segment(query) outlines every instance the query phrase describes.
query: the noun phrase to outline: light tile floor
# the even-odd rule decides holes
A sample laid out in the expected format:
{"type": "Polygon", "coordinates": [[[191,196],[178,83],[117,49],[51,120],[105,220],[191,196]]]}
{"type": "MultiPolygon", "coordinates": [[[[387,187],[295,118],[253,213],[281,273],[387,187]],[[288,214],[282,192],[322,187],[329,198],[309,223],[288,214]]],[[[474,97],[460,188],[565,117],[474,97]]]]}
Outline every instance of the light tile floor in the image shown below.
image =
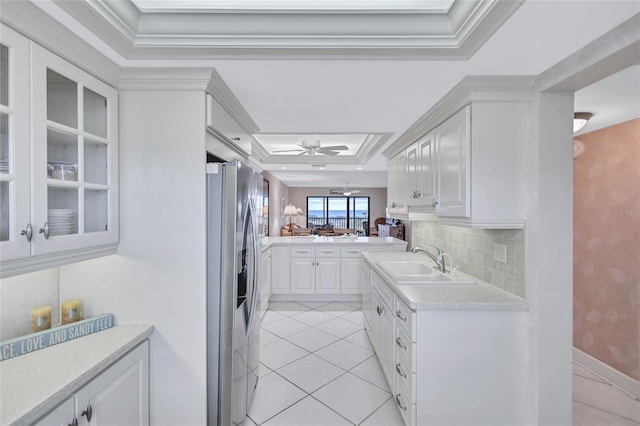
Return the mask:
{"type": "Polygon", "coordinates": [[[261,363],[260,376],[245,426],[338,426],[345,425],[388,426],[403,426],[403,422],[392,398],[381,368],[363,328],[363,318],[360,303],[314,302],[273,302],[262,322],[260,359],[261,363]]]}
{"type": "MultiPolygon", "coordinates": [[[[375,426],[404,426],[379,364],[363,328],[361,305],[357,303],[313,302],[273,302],[262,321],[260,378],[245,426],[331,426],[352,425],[375,426]]],[[[573,379],[573,426],[640,426],[640,402],[613,387],[583,368],[574,364],[573,379]]]]}

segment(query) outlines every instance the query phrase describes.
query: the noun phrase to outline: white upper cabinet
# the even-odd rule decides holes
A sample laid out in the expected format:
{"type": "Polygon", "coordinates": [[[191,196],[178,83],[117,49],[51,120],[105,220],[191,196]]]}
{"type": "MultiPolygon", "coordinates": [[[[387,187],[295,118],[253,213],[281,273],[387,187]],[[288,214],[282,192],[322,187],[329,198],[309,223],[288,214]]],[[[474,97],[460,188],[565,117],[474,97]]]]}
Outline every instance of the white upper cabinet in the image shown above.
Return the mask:
{"type": "Polygon", "coordinates": [[[0,255],[2,260],[22,258],[30,255],[30,244],[26,236],[34,231],[30,223],[30,192],[29,141],[30,137],[29,118],[29,41],[9,28],[0,24],[0,255]]]}
{"type": "Polygon", "coordinates": [[[470,160],[469,150],[470,146],[469,134],[470,114],[470,107],[467,106],[435,129],[436,151],[436,181],[433,205],[438,216],[470,217],[470,202],[469,198],[470,182],[469,164],[470,160]]]}
{"type": "Polygon", "coordinates": [[[442,224],[489,229],[515,229],[524,227],[526,216],[526,150],[530,93],[533,83],[533,77],[467,77],[410,128],[386,151],[389,177],[388,198],[390,202],[400,197],[405,198],[409,209],[395,213],[404,214],[411,220],[431,220],[432,212],[442,224]],[[395,179],[400,174],[397,170],[404,160],[405,179],[399,184],[395,179]],[[420,217],[418,213],[427,213],[420,217]]]}
{"type": "Polygon", "coordinates": [[[433,203],[435,195],[435,149],[435,132],[432,131],[407,148],[406,151],[406,182],[402,186],[407,196],[407,205],[415,207],[425,207],[433,209],[433,203]]]}
{"type": "Polygon", "coordinates": [[[406,212],[406,198],[404,189],[404,185],[406,177],[406,162],[404,152],[403,152],[388,160],[388,191],[387,206],[389,213],[394,214],[397,212],[406,212]]]}
{"type": "Polygon", "coordinates": [[[3,53],[3,68],[8,68],[8,103],[2,106],[2,143],[2,159],[6,172],[1,173],[2,195],[1,244],[2,277],[115,252],[118,240],[118,95],[117,91],[51,52],[3,27],[2,36],[3,53]],[[20,104],[32,100],[30,108],[20,104]]]}

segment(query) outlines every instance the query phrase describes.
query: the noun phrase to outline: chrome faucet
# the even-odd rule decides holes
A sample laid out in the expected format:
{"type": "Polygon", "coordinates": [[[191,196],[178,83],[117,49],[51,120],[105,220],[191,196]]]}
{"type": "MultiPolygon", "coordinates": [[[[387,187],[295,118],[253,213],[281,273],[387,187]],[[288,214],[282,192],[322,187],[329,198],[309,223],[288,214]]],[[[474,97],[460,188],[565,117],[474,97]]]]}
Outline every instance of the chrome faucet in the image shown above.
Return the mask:
{"type": "Polygon", "coordinates": [[[439,270],[444,273],[445,271],[444,259],[442,250],[437,247],[433,245],[428,245],[427,248],[432,248],[436,250],[438,254],[436,255],[424,248],[414,246],[410,251],[413,253],[422,252],[424,253],[432,260],[437,264],[439,270]]]}

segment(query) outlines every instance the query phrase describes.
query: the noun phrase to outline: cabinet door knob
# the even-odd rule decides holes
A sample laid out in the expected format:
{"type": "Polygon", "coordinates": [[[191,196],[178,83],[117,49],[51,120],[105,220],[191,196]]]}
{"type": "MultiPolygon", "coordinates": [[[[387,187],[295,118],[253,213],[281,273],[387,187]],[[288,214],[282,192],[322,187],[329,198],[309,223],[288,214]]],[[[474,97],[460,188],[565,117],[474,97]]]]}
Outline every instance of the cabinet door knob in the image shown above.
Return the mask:
{"type": "Polygon", "coordinates": [[[28,223],[25,228],[25,229],[21,231],[20,235],[22,235],[26,237],[27,241],[31,241],[33,235],[33,231],[32,227],[30,223],[28,223]]]}
{"type": "Polygon", "coordinates": [[[407,322],[407,318],[406,318],[401,315],[401,311],[399,310],[397,310],[396,313],[397,318],[401,319],[402,321],[407,322]]]}
{"type": "Polygon", "coordinates": [[[435,198],[433,198],[432,201],[432,207],[434,207],[435,208],[438,204],[438,200],[437,202],[435,198]]]}
{"type": "Polygon", "coordinates": [[[81,413],[82,416],[86,416],[88,422],[89,421],[90,423],[92,416],[92,408],[90,404],[86,407],[88,408],[81,413]]]}
{"type": "Polygon", "coordinates": [[[74,417],[71,423],[70,423],[66,426],[78,426],[78,422],[76,417],[74,417]]]}
{"type": "Polygon", "coordinates": [[[48,222],[45,222],[43,228],[40,228],[39,233],[43,234],[46,240],[47,239],[49,238],[49,233],[48,222]]]}
{"type": "Polygon", "coordinates": [[[404,350],[407,350],[407,346],[403,344],[400,338],[401,337],[396,337],[395,341],[398,346],[404,350]]]}

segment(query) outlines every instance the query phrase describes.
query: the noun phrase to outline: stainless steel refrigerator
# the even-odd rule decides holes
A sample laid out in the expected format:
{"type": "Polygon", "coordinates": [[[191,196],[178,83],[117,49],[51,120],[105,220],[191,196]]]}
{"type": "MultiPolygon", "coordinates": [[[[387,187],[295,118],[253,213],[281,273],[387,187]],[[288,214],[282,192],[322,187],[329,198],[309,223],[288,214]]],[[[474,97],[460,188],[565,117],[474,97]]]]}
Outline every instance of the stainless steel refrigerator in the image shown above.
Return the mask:
{"type": "Polygon", "coordinates": [[[258,214],[262,200],[262,177],[248,166],[238,161],[226,163],[207,163],[207,379],[208,425],[226,426],[243,424],[258,380],[260,319],[257,313],[259,249],[259,225],[258,214]]]}

